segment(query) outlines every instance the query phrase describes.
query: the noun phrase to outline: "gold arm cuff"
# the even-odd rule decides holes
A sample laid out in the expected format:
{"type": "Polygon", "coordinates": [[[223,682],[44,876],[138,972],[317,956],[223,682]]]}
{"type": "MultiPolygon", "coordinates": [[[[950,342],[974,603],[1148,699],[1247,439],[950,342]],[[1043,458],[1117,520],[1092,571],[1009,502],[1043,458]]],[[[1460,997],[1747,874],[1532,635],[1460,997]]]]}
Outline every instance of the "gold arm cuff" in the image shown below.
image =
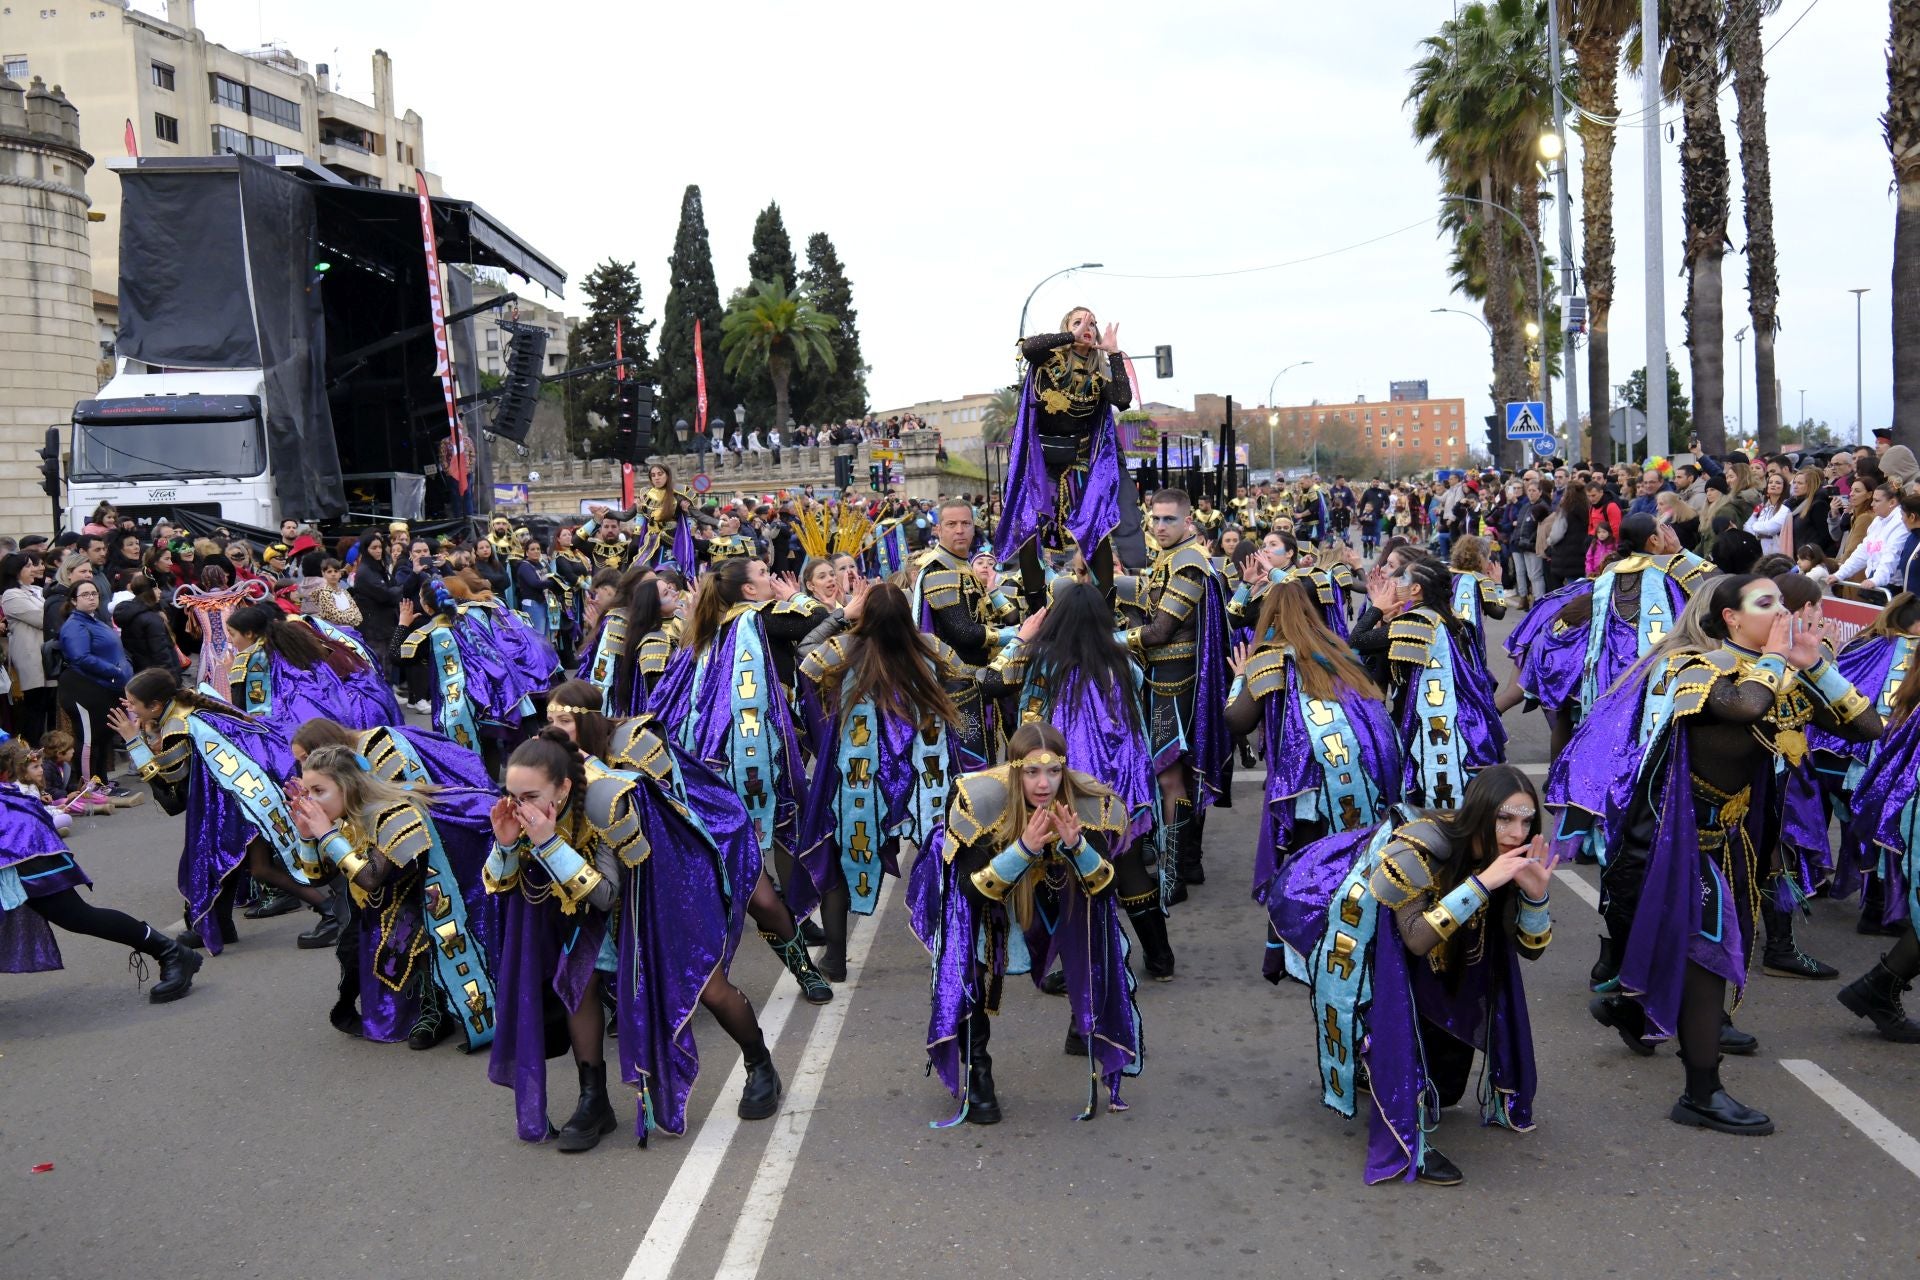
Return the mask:
{"type": "Polygon", "coordinates": [[[1437,905],[1422,913],[1422,919],[1430,926],[1441,941],[1446,941],[1457,931],[1462,922],[1455,919],[1444,905],[1437,905]]]}
{"type": "Polygon", "coordinates": [[[1516,938],[1519,945],[1530,950],[1544,950],[1550,942],[1552,935],[1552,930],[1550,926],[1545,932],[1538,934],[1529,933],[1523,930],[1516,929],[1516,938]]]}
{"type": "Polygon", "coordinates": [[[1112,882],[1116,874],[1114,865],[1102,857],[1093,871],[1081,877],[1082,886],[1089,895],[1096,895],[1104,891],[1112,882]]]}
{"type": "Polygon", "coordinates": [[[972,874],[970,878],[975,888],[983,896],[993,901],[1002,901],[1013,887],[1013,882],[1003,878],[989,865],[972,874]]]}
{"type": "Polygon", "coordinates": [[[563,914],[574,914],[580,906],[603,881],[605,876],[588,863],[566,881],[555,881],[555,893],[559,900],[563,914]]]}
{"type": "Polygon", "coordinates": [[[483,889],[487,892],[496,894],[511,891],[517,886],[520,880],[520,870],[517,863],[514,869],[503,878],[497,878],[484,868],[482,872],[483,889]]]}
{"type": "Polygon", "coordinates": [[[1783,679],[1770,670],[1754,667],[1743,673],[1742,679],[1762,684],[1766,688],[1775,695],[1777,699],[1783,686],[1783,679]]]}
{"type": "Polygon", "coordinates": [[[1867,697],[1855,690],[1842,698],[1830,708],[1840,724],[1848,724],[1870,709],[1873,704],[1867,697]]]}

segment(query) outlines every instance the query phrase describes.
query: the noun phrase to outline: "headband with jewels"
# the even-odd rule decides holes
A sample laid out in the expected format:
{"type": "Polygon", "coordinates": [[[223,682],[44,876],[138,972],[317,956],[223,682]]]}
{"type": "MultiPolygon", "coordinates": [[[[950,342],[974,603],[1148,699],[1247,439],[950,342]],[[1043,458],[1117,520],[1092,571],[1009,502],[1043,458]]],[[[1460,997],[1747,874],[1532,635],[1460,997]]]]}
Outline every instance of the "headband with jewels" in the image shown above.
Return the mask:
{"type": "Polygon", "coordinates": [[[1010,763],[1022,768],[1056,765],[1065,766],[1067,762],[1065,757],[1043,748],[1032,752],[1010,763]]]}
{"type": "Polygon", "coordinates": [[[577,706],[554,702],[550,702],[547,709],[550,717],[556,714],[563,714],[575,716],[589,714],[604,714],[601,708],[577,706]]]}

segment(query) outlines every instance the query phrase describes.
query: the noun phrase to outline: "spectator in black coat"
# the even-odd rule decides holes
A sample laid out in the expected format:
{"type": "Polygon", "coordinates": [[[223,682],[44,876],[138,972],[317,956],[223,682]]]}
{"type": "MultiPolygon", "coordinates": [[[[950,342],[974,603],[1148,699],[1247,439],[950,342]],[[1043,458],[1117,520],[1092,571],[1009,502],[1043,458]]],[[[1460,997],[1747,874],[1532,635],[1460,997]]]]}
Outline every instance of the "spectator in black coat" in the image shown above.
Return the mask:
{"type": "Polygon", "coordinates": [[[398,604],[402,596],[401,584],[396,581],[390,562],[386,537],[380,531],[371,531],[361,537],[350,592],[361,613],[360,629],[372,652],[386,655],[398,623],[398,604]]]}
{"type": "Polygon", "coordinates": [[[138,574],[129,580],[127,589],[132,596],[112,609],[113,622],[119,627],[124,652],[135,673],[152,668],[162,668],[178,674],[181,666],[173,635],[166,619],[158,587],[150,577],[138,574]]]}

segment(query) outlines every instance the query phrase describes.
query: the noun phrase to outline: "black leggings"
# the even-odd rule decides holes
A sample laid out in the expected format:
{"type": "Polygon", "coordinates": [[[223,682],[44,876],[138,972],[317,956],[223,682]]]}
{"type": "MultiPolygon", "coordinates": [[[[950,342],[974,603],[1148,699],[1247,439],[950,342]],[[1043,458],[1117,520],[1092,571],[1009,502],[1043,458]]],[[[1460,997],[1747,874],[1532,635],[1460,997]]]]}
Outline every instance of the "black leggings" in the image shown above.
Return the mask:
{"type": "Polygon", "coordinates": [[[117,910],[95,906],[82,899],[75,889],[69,888],[48,895],[29,898],[26,904],[50,924],[72,933],[96,937],[157,957],[165,947],[163,937],[143,922],[117,910]]]}
{"type": "Polygon", "coordinates": [[[38,688],[21,692],[16,710],[16,732],[23,740],[37,747],[42,737],[52,728],[56,712],[54,685],[44,685],[38,688]]]}

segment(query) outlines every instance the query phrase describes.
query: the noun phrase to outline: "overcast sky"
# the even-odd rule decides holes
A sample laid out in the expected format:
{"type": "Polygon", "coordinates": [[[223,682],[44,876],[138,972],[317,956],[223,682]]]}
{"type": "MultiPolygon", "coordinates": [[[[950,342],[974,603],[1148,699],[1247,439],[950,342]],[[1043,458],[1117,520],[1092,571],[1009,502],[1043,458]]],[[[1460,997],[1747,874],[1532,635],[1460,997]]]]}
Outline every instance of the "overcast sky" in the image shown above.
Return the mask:
{"type": "MultiPolygon", "coordinates": [[[[984,391],[1008,380],[1021,303],[1035,283],[1061,266],[1092,260],[1108,268],[1051,281],[1034,297],[1028,330],[1050,328],[1071,304],[1091,304],[1135,354],[1172,344],[1177,377],[1159,382],[1143,367],[1148,398],[1186,405],[1201,391],[1261,404],[1275,372],[1300,359],[1275,396],[1282,403],[1385,398],[1390,379],[1428,378],[1434,395],[1464,395],[1475,419],[1489,411],[1486,334],[1475,321],[1430,309],[1471,305],[1448,294],[1444,248],[1432,229],[1437,177],[1409,133],[1405,92],[1417,42],[1453,12],[1453,0],[1370,0],[1357,4],[1113,2],[1083,7],[1023,4],[586,3],[199,0],[199,23],[210,39],[239,49],[275,39],[309,62],[330,62],[346,93],[370,98],[369,53],[378,46],[392,54],[397,102],[425,117],[426,160],[450,193],[478,201],[579,279],[605,257],[636,260],[651,317],[659,318],[683,186],[701,184],[722,297],[742,283],[755,214],[778,199],[797,252],[817,229],[832,236],[852,281],[875,408],[984,391]],[[1322,254],[1420,222],[1415,229],[1307,264],[1200,280],[1138,278],[1236,270],[1322,254]]],[[[1769,44],[1806,15],[1766,59],[1784,326],[1777,351],[1787,410],[1854,428],[1854,287],[1865,286],[1865,417],[1870,428],[1890,415],[1889,287],[1894,206],[1878,117],[1885,104],[1886,3],[1861,0],[1787,0],[1765,27],[1769,44]]],[[[1641,139],[1624,136],[1616,153],[1617,279],[1612,382],[1645,363],[1641,139]]],[[[1677,145],[1665,141],[1668,345],[1685,379],[1677,145]]],[[[1746,310],[1744,257],[1726,259],[1729,367],[1746,310]]],[[[1731,241],[1742,244],[1737,159],[1731,241]]],[[[1639,82],[1623,77],[1624,108],[1638,111],[1639,82]]],[[[1749,430],[1757,414],[1750,370],[1745,377],[1749,430]]],[[[1731,140],[1731,89],[1720,100],[1731,140]]]]}

